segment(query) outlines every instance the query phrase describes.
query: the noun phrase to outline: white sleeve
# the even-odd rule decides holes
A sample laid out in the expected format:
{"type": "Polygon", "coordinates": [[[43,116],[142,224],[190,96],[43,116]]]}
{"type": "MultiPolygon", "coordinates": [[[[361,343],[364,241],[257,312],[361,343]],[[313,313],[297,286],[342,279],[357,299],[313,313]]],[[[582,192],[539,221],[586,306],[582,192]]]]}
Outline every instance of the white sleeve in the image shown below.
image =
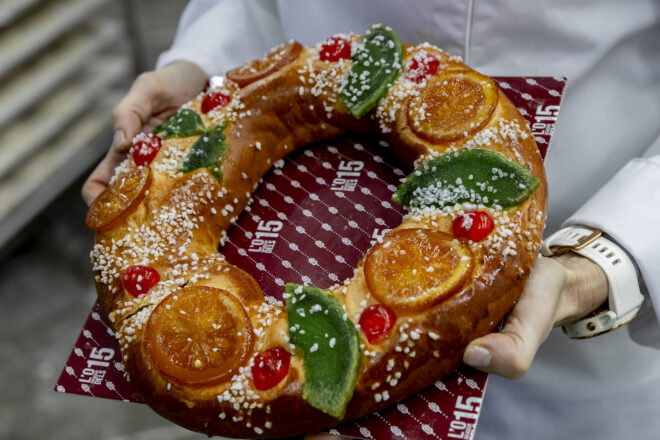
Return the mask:
{"type": "Polygon", "coordinates": [[[156,70],[177,61],[189,61],[195,63],[208,75],[220,74],[243,63],[247,60],[261,56],[271,48],[285,42],[277,10],[277,2],[269,0],[192,0],[186,7],[180,19],[174,41],[171,47],[160,55],[156,64],[156,70]]]}
{"type": "Polygon", "coordinates": [[[636,341],[645,345],[660,347],[660,265],[660,135],[655,141],[643,157],[631,160],[604,186],[568,219],[564,224],[580,224],[597,228],[603,230],[629,252],[635,260],[648,291],[648,295],[639,316],[628,325],[631,337],[636,341]]]}

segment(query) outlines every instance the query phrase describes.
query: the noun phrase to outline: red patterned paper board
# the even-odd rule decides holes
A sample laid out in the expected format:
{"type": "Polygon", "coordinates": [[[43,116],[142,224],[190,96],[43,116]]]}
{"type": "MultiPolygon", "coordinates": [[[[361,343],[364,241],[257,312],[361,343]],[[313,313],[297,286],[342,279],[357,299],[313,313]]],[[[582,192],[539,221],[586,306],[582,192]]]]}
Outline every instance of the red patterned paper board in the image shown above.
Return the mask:
{"type": "Polygon", "coordinates": [[[135,402],[142,402],[141,398],[127,381],[123,374],[122,358],[118,342],[106,319],[103,315],[97,301],[92,309],[55,387],[56,391],[135,402]]]}
{"type": "MultiPolygon", "coordinates": [[[[272,169],[254,193],[252,203],[229,232],[221,251],[231,263],[240,266],[256,278],[266,294],[281,300],[285,282],[304,283],[326,288],[351,276],[356,263],[376,239],[400,223],[404,209],[389,200],[401,178],[406,174],[387,143],[372,136],[348,135],[296,152],[285,158],[283,167],[272,169]]],[[[474,435],[488,376],[463,365],[459,370],[420,393],[370,416],[333,428],[330,432],[364,439],[471,439],[474,435]]],[[[117,340],[102,315],[97,302],[93,308],[55,387],[56,391],[137,402],[142,401],[125,379],[117,340]]],[[[495,79],[505,93],[529,121],[541,154],[545,158],[557,117],[562,94],[566,81],[564,77],[502,77],[495,79]]]]}

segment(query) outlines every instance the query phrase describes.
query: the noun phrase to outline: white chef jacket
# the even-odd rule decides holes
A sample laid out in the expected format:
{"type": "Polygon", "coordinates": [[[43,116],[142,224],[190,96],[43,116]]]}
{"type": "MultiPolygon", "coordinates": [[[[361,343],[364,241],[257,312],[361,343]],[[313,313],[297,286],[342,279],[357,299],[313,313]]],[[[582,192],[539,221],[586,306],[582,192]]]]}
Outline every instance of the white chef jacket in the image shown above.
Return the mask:
{"type": "Polygon", "coordinates": [[[604,230],[632,255],[649,290],[641,315],[626,328],[590,340],[572,341],[555,328],[540,350],[527,376],[515,382],[490,375],[476,439],[660,439],[660,313],[660,66],[660,2],[652,0],[580,0],[434,0],[296,0],[193,0],[184,11],[172,47],[159,57],[157,68],[182,59],[197,63],[207,74],[218,74],[269,51],[271,47],[292,38],[308,46],[339,32],[363,33],[373,21],[380,21],[393,27],[403,40],[412,44],[428,41],[464,59],[471,67],[490,75],[567,76],[568,84],[546,163],[549,186],[548,233],[557,230],[563,224],[584,224],[604,230]]]}

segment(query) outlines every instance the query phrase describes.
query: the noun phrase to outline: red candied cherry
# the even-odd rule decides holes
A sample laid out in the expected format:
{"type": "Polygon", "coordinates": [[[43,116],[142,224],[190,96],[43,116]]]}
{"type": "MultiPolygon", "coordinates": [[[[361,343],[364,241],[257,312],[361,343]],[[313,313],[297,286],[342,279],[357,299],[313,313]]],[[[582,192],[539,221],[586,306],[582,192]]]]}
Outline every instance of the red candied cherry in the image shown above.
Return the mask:
{"type": "Polygon", "coordinates": [[[255,388],[259,390],[266,390],[274,387],[287,376],[290,364],[291,354],[282,347],[274,347],[258,354],[254,359],[251,369],[253,381],[255,388]]]}
{"type": "Polygon", "coordinates": [[[377,342],[385,338],[393,327],[396,320],[396,315],[390,308],[384,305],[378,304],[369,306],[361,313],[359,320],[359,324],[367,339],[371,343],[377,342]]]}
{"type": "Polygon", "coordinates": [[[460,215],[455,218],[452,223],[452,230],[455,238],[467,238],[476,242],[480,241],[490,234],[494,227],[493,221],[489,214],[483,211],[472,211],[460,215]]]}
{"type": "Polygon", "coordinates": [[[425,51],[418,51],[413,57],[407,69],[406,76],[413,82],[420,83],[429,76],[435,75],[438,70],[440,62],[440,58],[433,54],[425,51]]]}
{"type": "Polygon", "coordinates": [[[341,59],[351,59],[351,44],[350,40],[340,37],[335,36],[324,41],[321,46],[319,56],[322,61],[328,61],[335,62],[341,59]]]}
{"type": "Polygon", "coordinates": [[[223,107],[227,105],[230,101],[231,97],[225,93],[210,91],[205,96],[202,101],[201,106],[201,110],[203,114],[207,114],[212,110],[219,107],[223,107]]]}
{"type": "Polygon", "coordinates": [[[162,146],[162,139],[157,135],[149,133],[140,133],[134,138],[132,151],[132,155],[136,164],[142,166],[150,164],[162,146]]]}
{"type": "Polygon", "coordinates": [[[145,294],[155,285],[159,282],[160,278],[158,272],[154,269],[150,267],[142,265],[133,265],[123,270],[121,276],[125,288],[129,293],[135,297],[145,294]]]}

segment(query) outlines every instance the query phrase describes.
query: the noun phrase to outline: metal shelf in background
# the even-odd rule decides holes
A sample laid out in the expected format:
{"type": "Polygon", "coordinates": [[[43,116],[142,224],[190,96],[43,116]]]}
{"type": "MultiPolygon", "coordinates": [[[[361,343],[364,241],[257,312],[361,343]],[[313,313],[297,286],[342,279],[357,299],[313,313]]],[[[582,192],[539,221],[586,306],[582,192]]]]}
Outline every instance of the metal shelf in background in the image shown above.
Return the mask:
{"type": "MultiPolygon", "coordinates": [[[[65,127],[61,127],[60,134],[54,139],[49,139],[47,147],[41,149],[12,169],[0,182],[0,223],[12,215],[22,202],[26,200],[35,188],[46,184],[49,176],[53,176],[58,166],[63,165],[63,161],[57,159],[74,147],[68,145],[61,139],[66,139],[76,145],[79,143],[75,135],[78,126],[87,120],[89,125],[89,118],[83,115],[65,127]],[[44,156],[52,159],[38,166],[34,164],[42,163],[44,156]]],[[[93,78],[93,82],[84,82],[84,77],[79,78],[89,89],[78,86],[77,91],[79,100],[91,99],[94,105],[81,106],[80,111],[92,115],[97,115],[102,119],[103,125],[109,127],[109,119],[110,109],[119,101],[121,93],[106,94],[112,84],[122,77],[129,68],[127,61],[110,57],[98,58],[86,73],[86,77],[93,78]]],[[[88,167],[92,165],[92,160],[83,166],[88,167]]]]}
{"type": "Polygon", "coordinates": [[[7,27],[17,20],[30,9],[35,6],[46,1],[47,0],[0,0],[0,29],[7,27]]]}
{"type": "MultiPolygon", "coordinates": [[[[93,65],[76,74],[31,108],[30,112],[15,122],[9,124],[0,134],[0,180],[33,154],[40,149],[48,146],[47,141],[68,125],[73,122],[75,117],[94,104],[97,99],[101,98],[100,93],[127,76],[129,72],[127,60],[114,57],[94,61],[93,65]]],[[[119,27],[108,22],[100,25],[92,37],[97,40],[92,44],[99,45],[106,45],[115,38],[119,31],[119,27]]]]}
{"type": "MultiPolygon", "coordinates": [[[[14,173],[7,184],[0,187],[0,248],[4,247],[29,222],[47,206],[66,188],[106,152],[111,133],[107,115],[111,106],[109,102],[104,106],[87,113],[75,124],[51,142],[49,148],[42,150],[31,158],[29,162],[14,173]]],[[[113,101],[119,100],[120,95],[113,96],[113,101]]]]}
{"type": "Polygon", "coordinates": [[[4,127],[33,105],[54,91],[60,84],[90,63],[94,56],[106,43],[102,36],[95,39],[94,32],[88,28],[83,31],[68,35],[57,43],[48,53],[38,58],[10,76],[0,87],[0,128],[4,127]]]}
{"type": "Polygon", "coordinates": [[[0,0],[0,251],[4,252],[20,241],[21,230],[98,160],[107,150],[110,140],[110,112],[126,91],[120,89],[127,85],[134,66],[127,38],[128,21],[131,3],[127,0],[112,2],[108,0],[0,0]]]}
{"type": "Polygon", "coordinates": [[[30,0],[1,0],[0,5],[0,61],[0,78],[18,67],[39,51],[47,47],[50,43],[76,27],[83,20],[104,4],[108,0],[64,0],[45,2],[30,0]],[[42,7],[27,16],[17,18],[22,12],[39,3],[44,3],[42,7]],[[5,29],[1,28],[11,25],[5,29]]]}

